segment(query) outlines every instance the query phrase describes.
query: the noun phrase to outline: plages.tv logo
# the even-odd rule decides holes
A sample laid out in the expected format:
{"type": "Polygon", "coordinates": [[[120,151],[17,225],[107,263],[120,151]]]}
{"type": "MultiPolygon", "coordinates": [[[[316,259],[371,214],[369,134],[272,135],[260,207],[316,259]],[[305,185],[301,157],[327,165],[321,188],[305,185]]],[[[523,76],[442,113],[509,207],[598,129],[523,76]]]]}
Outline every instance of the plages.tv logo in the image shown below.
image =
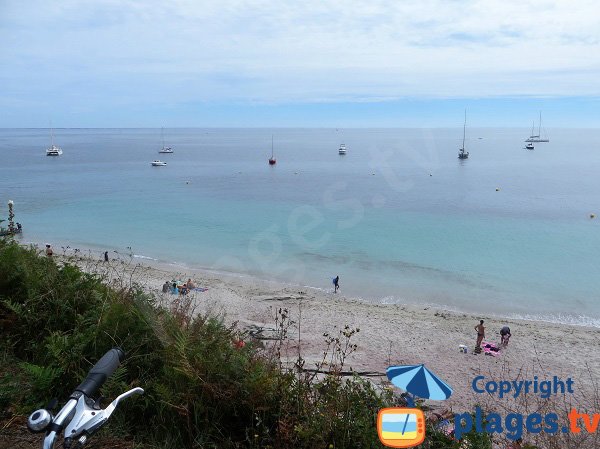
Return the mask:
{"type": "Polygon", "coordinates": [[[377,429],[380,442],[386,446],[396,448],[407,448],[417,446],[424,441],[426,432],[425,427],[425,418],[422,411],[414,407],[414,402],[411,395],[432,400],[444,400],[451,396],[452,392],[451,387],[422,365],[391,366],[386,371],[388,378],[392,384],[404,390],[408,393],[407,397],[408,407],[396,407],[380,409],[377,419],[377,429]]]}

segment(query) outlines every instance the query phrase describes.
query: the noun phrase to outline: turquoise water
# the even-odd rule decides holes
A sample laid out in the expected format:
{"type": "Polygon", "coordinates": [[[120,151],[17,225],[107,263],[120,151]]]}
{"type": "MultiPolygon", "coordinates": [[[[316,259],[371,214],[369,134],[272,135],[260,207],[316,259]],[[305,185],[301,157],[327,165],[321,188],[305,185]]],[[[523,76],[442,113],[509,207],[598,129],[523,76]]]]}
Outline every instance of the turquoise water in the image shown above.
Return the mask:
{"type": "Polygon", "coordinates": [[[471,129],[467,143],[472,158],[462,162],[455,157],[462,138],[462,129],[408,129],[165,129],[165,139],[176,153],[159,156],[160,129],[55,129],[55,139],[65,153],[56,159],[44,156],[49,142],[48,130],[0,129],[0,216],[6,218],[6,200],[14,199],[17,219],[26,228],[22,240],[123,251],[130,246],[135,254],[172,263],[251,275],[330,290],[332,278],[339,274],[343,294],[380,302],[430,304],[463,311],[534,318],[600,326],[599,281],[600,218],[589,219],[590,213],[600,214],[600,130],[551,130],[550,143],[538,144],[533,152],[522,148],[529,129],[471,129]],[[275,141],[276,167],[268,166],[272,133],[275,141]],[[159,158],[168,162],[168,167],[150,167],[150,161],[159,158]],[[341,141],[346,143],[349,154],[340,157],[336,152],[341,141]]]}

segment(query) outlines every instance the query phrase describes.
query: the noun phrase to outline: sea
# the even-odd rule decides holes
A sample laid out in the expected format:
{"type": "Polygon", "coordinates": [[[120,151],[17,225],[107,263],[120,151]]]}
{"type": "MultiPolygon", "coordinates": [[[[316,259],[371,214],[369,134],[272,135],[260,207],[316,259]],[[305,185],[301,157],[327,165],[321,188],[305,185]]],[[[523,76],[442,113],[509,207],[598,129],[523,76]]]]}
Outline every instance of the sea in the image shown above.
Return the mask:
{"type": "Polygon", "coordinates": [[[58,253],[64,247],[132,254],[137,259],[281,282],[295,286],[332,291],[332,278],[339,275],[342,295],[378,304],[413,304],[496,317],[511,317],[600,327],[600,129],[549,129],[550,143],[536,143],[534,151],[523,148],[530,129],[473,128],[467,130],[467,161],[456,157],[462,142],[462,129],[234,129],[164,128],[165,143],[173,148],[174,154],[157,154],[162,145],[161,129],[54,129],[54,142],[64,150],[61,157],[47,157],[45,151],[50,143],[49,129],[0,129],[0,218],[7,219],[7,200],[14,200],[16,220],[23,225],[22,242],[52,243],[58,253]],[[154,159],[167,161],[167,167],[150,166],[154,159]],[[277,165],[268,165],[272,143],[277,165]],[[347,145],[347,155],[337,154],[341,142],[347,145]]]}

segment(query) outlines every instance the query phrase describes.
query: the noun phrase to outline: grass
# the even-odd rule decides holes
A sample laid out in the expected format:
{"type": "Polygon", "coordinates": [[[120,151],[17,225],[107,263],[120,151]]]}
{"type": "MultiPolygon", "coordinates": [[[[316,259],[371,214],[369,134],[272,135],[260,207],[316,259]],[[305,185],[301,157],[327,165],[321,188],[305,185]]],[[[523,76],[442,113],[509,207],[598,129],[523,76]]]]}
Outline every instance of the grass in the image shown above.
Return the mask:
{"type": "MultiPolygon", "coordinates": [[[[280,338],[267,348],[251,341],[242,348],[235,344],[239,337],[239,330],[214,316],[192,314],[188,303],[176,302],[165,308],[133,282],[114,283],[100,276],[84,272],[72,263],[59,264],[32,248],[24,248],[8,239],[0,239],[0,373],[0,420],[22,422],[23,418],[55,397],[62,404],[94,363],[111,347],[118,346],[126,351],[127,359],[102,388],[101,394],[110,399],[130,388],[141,386],[146,392],[122,403],[103,432],[112,441],[117,437],[127,441],[128,447],[145,448],[380,448],[375,423],[378,409],[399,404],[391,391],[377,389],[369,382],[357,376],[347,378],[342,375],[345,358],[356,348],[351,337],[359,330],[346,327],[334,335],[326,335],[323,362],[312,372],[303,370],[304,362],[299,354],[294,368],[287,368],[281,360],[281,347],[286,343],[289,312],[280,308],[275,319],[280,338]]],[[[459,443],[430,427],[426,448],[459,448],[459,443]]],[[[487,449],[491,443],[486,436],[469,434],[464,438],[472,449],[487,449]]]]}

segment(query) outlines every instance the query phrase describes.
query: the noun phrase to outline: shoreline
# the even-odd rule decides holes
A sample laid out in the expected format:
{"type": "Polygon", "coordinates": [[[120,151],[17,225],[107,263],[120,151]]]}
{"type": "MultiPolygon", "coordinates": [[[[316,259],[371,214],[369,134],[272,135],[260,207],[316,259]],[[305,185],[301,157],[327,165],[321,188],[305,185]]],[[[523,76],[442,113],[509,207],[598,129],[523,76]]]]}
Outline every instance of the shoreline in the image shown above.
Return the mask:
{"type": "MultiPolygon", "coordinates": [[[[288,337],[283,352],[284,364],[292,365],[300,353],[308,368],[312,368],[323,359],[323,352],[327,347],[325,334],[339,338],[346,327],[358,331],[351,336],[351,343],[357,345],[356,350],[347,356],[344,370],[373,373],[369,378],[376,384],[387,385],[385,373],[387,366],[402,364],[424,364],[453,387],[454,395],[439,406],[465,410],[491,398],[473,393],[471,382],[478,375],[504,380],[560,377],[575,379],[576,394],[571,398],[573,402],[586,406],[586,398],[595,393],[600,375],[600,353],[596,350],[600,329],[576,325],[504,318],[445,310],[425,305],[377,304],[320,290],[261,280],[251,276],[217,273],[197,268],[177,267],[152,260],[131,258],[110,259],[108,265],[99,258],[103,251],[90,250],[66,257],[84,270],[102,275],[110,282],[127,282],[141,286],[167,307],[180,297],[162,293],[161,288],[165,281],[194,279],[196,285],[207,290],[188,294],[191,313],[215,314],[221,316],[227,324],[236,325],[245,338],[258,335],[267,341],[255,340],[266,345],[276,329],[275,318],[279,309],[289,317],[288,337]],[[485,320],[486,341],[499,342],[499,329],[505,325],[510,326],[513,336],[508,347],[497,357],[472,354],[476,339],[474,328],[481,318],[485,320]],[[469,347],[468,354],[459,353],[459,344],[469,347]]],[[[57,261],[63,260],[61,255],[55,252],[57,261]]],[[[507,407],[518,407],[509,400],[507,407]]]]}
{"type": "MultiPolygon", "coordinates": [[[[475,312],[465,309],[437,303],[418,301],[404,301],[395,296],[388,295],[380,298],[367,298],[354,295],[350,295],[343,298],[367,304],[375,305],[413,307],[427,307],[443,313],[464,314],[475,316],[487,316],[496,320],[511,320],[580,327],[600,330],[600,318],[583,315],[526,315],[497,312],[475,312]],[[395,299],[392,302],[385,301],[391,297],[395,299]]],[[[125,259],[130,258],[130,263],[134,262],[171,272],[188,272],[222,277],[230,279],[246,279],[250,282],[256,282],[263,283],[277,287],[295,289],[307,289],[319,294],[328,294],[333,292],[333,288],[326,288],[309,285],[303,285],[285,281],[266,278],[254,273],[247,273],[213,269],[209,267],[195,266],[185,263],[162,260],[147,255],[121,252],[112,249],[109,251],[110,259],[114,258],[114,252],[125,259]]],[[[81,255],[97,254],[98,259],[101,259],[105,249],[93,244],[86,244],[87,248],[79,250],[81,255]]],[[[74,248],[70,242],[59,242],[54,246],[56,255],[56,248],[67,248],[73,252],[74,248]]],[[[43,249],[44,243],[32,241],[19,243],[25,245],[33,245],[43,249]]]]}

